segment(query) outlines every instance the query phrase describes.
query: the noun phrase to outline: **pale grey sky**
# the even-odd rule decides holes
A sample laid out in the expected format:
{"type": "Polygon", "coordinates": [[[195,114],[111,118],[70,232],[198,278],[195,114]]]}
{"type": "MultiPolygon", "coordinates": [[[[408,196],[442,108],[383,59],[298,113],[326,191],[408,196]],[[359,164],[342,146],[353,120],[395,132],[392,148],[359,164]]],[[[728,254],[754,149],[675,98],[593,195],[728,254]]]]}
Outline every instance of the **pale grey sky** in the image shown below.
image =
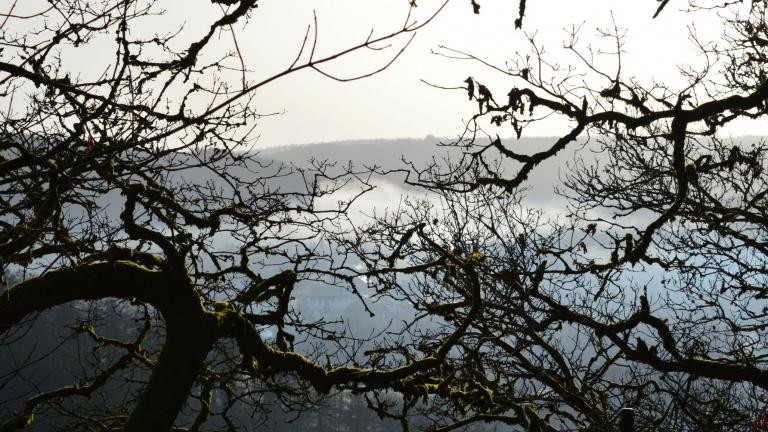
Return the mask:
{"type": "MultiPolygon", "coordinates": [[[[692,23],[704,40],[717,41],[721,33],[720,22],[713,13],[684,13],[679,10],[688,3],[684,0],[672,0],[658,19],[650,19],[658,3],[651,0],[620,1],[604,0],[529,0],[524,31],[514,30],[518,1],[480,0],[481,14],[473,15],[469,0],[452,0],[433,22],[422,29],[404,53],[391,67],[372,77],[349,83],[339,83],[312,71],[303,71],[278,80],[256,91],[256,105],[261,113],[285,112],[278,116],[262,118],[258,131],[261,135],[259,146],[270,146],[353,139],[440,136],[453,136],[462,130],[462,120],[469,118],[476,108],[461,91],[437,89],[422,83],[420,79],[448,87],[460,86],[469,74],[486,85],[497,95],[504,95],[516,84],[514,80],[477,63],[443,58],[429,53],[441,45],[469,52],[500,66],[518,52],[524,54],[530,50],[524,32],[533,33],[549,54],[551,60],[563,65],[578,64],[578,59],[561,48],[566,35],[563,29],[580,24],[583,47],[592,42],[596,48],[612,48],[595,37],[597,27],[610,27],[613,21],[627,31],[626,55],[622,67],[624,77],[635,76],[641,82],[649,84],[655,80],[680,85],[678,65],[689,64],[699,68],[705,59],[696,55],[688,36],[692,23]]],[[[239,45],[250,74],[247,80],[255,82],[282,70],[292,62],[315,12],[318,19],[317,54],[327,54],[364,41],[372,28],[375,36],[389,33],[400,28],[408,10],[408,0],[262,0],[247,24],[239,23],[236,29],[239,45]]],[[[134,33],[159,34],[173,32],[183,23],[182,39],[197,40],[221,14],[219,7],[208,0],[165,0],[158,3],[168,11],[164,16],[142,21],[142,27],[133,29],[134,33]]],[[[324,69],[343,77],[376,69],[387,62],[407,39],[392,40],[393,49],[342,58],[324,69]]],[[[98,43],[85,44],[65,58],[76,60],[73,66],[98,77],[111,61],[113,37],[98,43]]],[[[563,125],[556,122],[543,122],[526,129],[526,136],[552,136],[564,131],[563,125]]],[[[725,131],[735,135],[764,134],[763,124],[738,123],[725,131]]],[[[443,0],[419,0],[415,18],[421,20],[433,13],[443,0]]],[[[231,35],[222,32],[213,51],[233,49],[231,35]]],[[[34,0],[22,4],[32,10],[42,7],[47,2],[34,0]]],[[[611,60],[603,64],[608,71],[614,71],[616,64],[611,60]]],[[[239,75],[228,76],[233,83],[238,83],[239,75]]],[[[598,79],[592,85],[602,85],[598,79]]]]}
{"type": "MultiPolygon", "coordinates": [[[[264,146],[361,138],[421,137],[430,134],[451,137],[461,130],[462,120],[468,118],[476,107],[461,92],[436,89],[421,83],[420,78],[445,86],[458,86],[470,74],[500,94],[505,94],[515,83],[507,77],[475,63],[447,59],[430,54],[430,50],[442,45],[470,52],[501,66],[517,52],[525,53],[529,48],[523,32],[514,30],[513,23],[517,13],[517,1],[481,1],[481,14],[473,15],[468,0],[454,0],[432,23],[422,30],[400,59],[387,70],[373,77],[352,83],[338,83],[311,72],[301,73],[259,90],[260,107],[266,111],[286,111],[285,115],[264,120],[260,130],[264,146]]],[[[674,84],[681,83],[677,67],[683,64],[702,65],[703,58],[697,56],[688,35],[692,24],[703,39],[717,41],[721,33],[719,20],[711,13],[687,14],[679,11],[687,2],[673,0],[658,19],[650,19],[657,5],[655,1],[563,0],[529,0],[524,30],[537,36],[555,60],[563,64],[577,63],[577,59],[563,50],[564,28],[582,24],[582,40],[611,48],[596,39],[596,28],[612,26],[612,19],[628,32],[623,70],[648,84],[655,79],[674,84]]],[[[319,21],[319,47],[327,50],[362,40],[372,27],[378,35],[398,28],[405,10],[406,1],[302,0],[262,1],[258,14],[259,34],[269,34],[256,45],[247,49],[247,55],[255,59],[267,51],[273,66],[287,64],[296,51],[303,34],[303,28],[312,21],[312,9],[316,10],[319,21]]],[[[347,70],[373,69],[389,59],[386,53],[340,61],[331,69],[343,76],[347,70]]],[[[551,136],[562,130],[562,124],[543,123],[526,131],[528,136],[551,136]]],[[[726,132],[737,134],[762,134],[761,125],[738,124],[726,132]]],[[[418,12],[427,16],[441,1],[419,0],[418,12]]],[[[615,65],[607,63],[608,70],[614,70],[615,65]]]]}

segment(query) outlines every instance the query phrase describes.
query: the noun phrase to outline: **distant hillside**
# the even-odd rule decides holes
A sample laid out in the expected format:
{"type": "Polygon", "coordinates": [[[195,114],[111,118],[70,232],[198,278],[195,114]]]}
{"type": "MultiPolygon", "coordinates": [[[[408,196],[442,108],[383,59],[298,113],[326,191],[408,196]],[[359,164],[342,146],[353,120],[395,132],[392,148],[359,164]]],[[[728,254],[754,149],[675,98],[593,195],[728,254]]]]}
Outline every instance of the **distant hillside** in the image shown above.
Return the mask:
{"type": "MultiPolygon", "coordinates": [[[[458,154],[457,149],[445,146],[440,146],[440,143],[450,143],[453,139],[436,137],[430,135],[422,139],[413,138],[391,139],[375,139],[303,144],[268,148],[263,150],[261,154],[265,158],[298,163],[312,158],[334,160],[342,162],[352,161],[356,164],[377,164],[389,168],[401,166],[402,157],[418,165],[430,162],[434,156],[438,161],[449,152],[454,155],[458,154]]],[[[526,150],[540,148],[554,141],[555,138],[525,138],[515,142],[515,146],[526,150]]]]}
{"type": "MultiPolygon", "coordinates": [[[[288,164],[304,165],[310,160],[330,160],[345,163],[350,161],[357,167],[376,165],[386,169],[405,168],[403,158],[418,167],[424,167],[434,160],[441,163],[448,154],[454,160],[461,154],[458,148],[446,146],[440,146],[440,142],[449,143],[452,139],[428,136],[422,139],[408,138],[389,140],[377,139],[307,144],[268,148],[263,150],[259,156],[265,159],[288,164]]],[[[556,158],[544,162],[531,173],[526,184],[532,188],[527,194],[531,202],[545,203],[550,204],[555,198],[552,193],[560,175],[565,173],[565,162],[573,160],[574,152],[583,147],[578,143],[573,143],[556,158]]],[[[530,154],[547,149],[557,139],[553,137],[531,137],[518,140],[512,139],[504,140],[505,145],[511,147],[517,152],[530,154]]],[[[508,175],[512,176],[516,171],[515,164],[507,160],[503,165],[508,175]]],[[[398,176],[391,180],[394,186],[400,181],[398,176]]],[[[477,142],[483,142],[483,138],[479,138],[477,142]]]]}

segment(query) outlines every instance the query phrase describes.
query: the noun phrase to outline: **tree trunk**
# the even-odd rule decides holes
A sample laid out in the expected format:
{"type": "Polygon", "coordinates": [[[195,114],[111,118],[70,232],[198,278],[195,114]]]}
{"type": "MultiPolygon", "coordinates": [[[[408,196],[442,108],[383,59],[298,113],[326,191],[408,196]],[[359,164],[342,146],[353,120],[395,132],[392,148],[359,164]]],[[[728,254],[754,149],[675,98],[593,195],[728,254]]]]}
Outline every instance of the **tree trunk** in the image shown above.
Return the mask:
{"type": "Polygon", "coordinates": [[[178,318],[168,321],[166,340],[156,365],[151,374],[149,381],[140,397],[125,426],[125,432],[166,432],[170,430],[189,395],[215,339],[213,329],[206,325],[205,316],[192,317],[188,320],[178,318]]]}

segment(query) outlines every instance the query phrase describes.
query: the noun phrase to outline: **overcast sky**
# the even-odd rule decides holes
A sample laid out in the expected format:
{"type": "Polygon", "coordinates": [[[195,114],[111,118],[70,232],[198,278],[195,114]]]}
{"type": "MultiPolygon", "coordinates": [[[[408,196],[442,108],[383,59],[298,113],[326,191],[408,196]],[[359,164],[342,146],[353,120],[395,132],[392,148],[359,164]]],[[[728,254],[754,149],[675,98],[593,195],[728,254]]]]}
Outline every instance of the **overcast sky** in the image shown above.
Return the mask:
{"type": "MultiPolygon", "coordinates": [[[[461,130],[462,121],[471,115],[477,105],[469,103],[462,92],[436,89],[421,83],[420,78],[444,86],[458,86],[470,74],[499,94],[504,94],[515,84],[509,78],[476,63],[442,58],[429,53],[442,45],[470,52],[501,66],[517,52],[526,53],[529,49],[523,33],[514,29],[518,1],[481,1],[481,14],[473,15],[468,0],[453,0],[434,22],[424,28],[396,63],[376,76],[352,83],[338,83],[309,71],[300,73],[259,90],[259,107],[263,112],[285,111],[284,115],[264,120],[260,130],[264,146],[364,138],[422,137],[426,135],[453,136],[461,130]]],[[[686,2],[673,0],[658,19],[651,19],[657,5],[656,1],[562,0],[529,0],[524,31],[534,32],[553,58],[562,64],[575,63],[576,59],[561,49],[565,28],[582,24],[582,41],[598,44],[595,28],[611,26],[611,13],[617,25],[627,30],[627,42],[623,70],[648,84],[654,79],[679,84],[677,67],[683,64],[700,65],[703,59],[697,56],[689,37],[691,23],[695,22],[696,31],[703,39],[717,41],[722,31],[713,13],[684,13],[679,10],[686,2]]],[[[253,36],[241,44],[249,66],[266,71],[291,63],[315,9],[319,22],[318,50],[326,52],[363,40],[372,27],[377,35],[397,29],[407,9],[407,1],[303,0],[262,1],[253,22],[246,30],[253,36]]],[[[386,62],[394,50],[341,60],[328,69],[344,77],[353,71],[373,69],[386,62]]],[[[525,131],[530,136],[552,136],[561,131],[562,125],[547,123],[525,131]]],[[[433,0],[419,0],[417,10],[422,18],[430,13],[441,3],[433,0]]],[[[739,125],[726,132],[734,134],[762,134],[759,125],[739,125]]],[[[403,39],[392,42],[397,48],[403,39]]]]}
{"type": "MultiPolygon", "coordinates": [[[[448,6],[423,30],[392,66],[372,77],[349,83],[339,83],[308,70],[282,78],[258,90],[256,103],[260,113],[285,113],[260,120],[260,147],[354,139],[420,137],[430,134],[443,137],[454,136],[462,130],[462,121],[472,116],[477,104],[468,102],[465,91],[441,90],[422,83],[421,79],[446,87],[461,86],[468,75],[485,84],[502,100],[511,87],[521,84],[500,73],[473,62],[454,60],[430,54],[441,45],[469,52],[499,66],[517,54],[531,51],[524,32],[534,33],[550,59],[564,65],[579,63],[575,56],[562,49],[566,28],[580,25],[582,46],[592,43],[596,48],[613,48],[596,37],[596,28],[612,26],[612,20],[627,33],[622,75],[650,85],[654,80],[681,85],[677,68],[685,64],[698,68],[705,59],[698,55],[688,37],[693,21],[702,40],[718,41],[722,30],[715,13],[683,13],[686,0],[672,0],[658,19],[651,19],[658,2],[651,0],[529,0],[523,32],[514,29],[518,0],[480,0],[480,15],[473,14],[469,0],[450,0],[448,6]]],[[[247,67],[252,71],[247,79],[254,83],[286,68],[294,60],[315,11],[318,19],[317,54],[326,55],[364,41],[372,29],[375,37],[399,30],[408,11],[409,0],[262,0],[247,24],[237,23],[237,39],[247,67]]],[[[173,33],[183,24],[180,40],[196,41],[222,13],[219,6],[207,0],[165,0],[158,3],[167,14],[142,20],[140,28],[131,27],[132,36],[173,33]]],[[[376,69],[387,63],[406,41],[406,37],[393,40],[391,49],[346,57],[324,67],[327,71],[343,78],[376,69]]],[[[86,73],[98,77],[113,60],[113,35],[100,42],[89,43],[65,57],[86,73]]],[[[526,129],[526,136],[554,136],[564,131],[563,123],[542,122],[526,129]]],[[[763,125],[741,122],[730,127],[724,133],[735,135],[764,134],[763,125]]],[[[422,20],[433,13],[444,0],[419,0],[414,19],[422,20]]],[[[230,34],[220,32],[215,46],[207,48],[212,56],[234,47],[230,34]]],[[[19,5],[30,12],[48,7],[44,0],[33,0],[19,5]]],[[[603,65],[611,74],[616,69],[612,59],[603,65]]],[[[236,84],[239,75],[235,74],[229,79],[236,84]]]]}

